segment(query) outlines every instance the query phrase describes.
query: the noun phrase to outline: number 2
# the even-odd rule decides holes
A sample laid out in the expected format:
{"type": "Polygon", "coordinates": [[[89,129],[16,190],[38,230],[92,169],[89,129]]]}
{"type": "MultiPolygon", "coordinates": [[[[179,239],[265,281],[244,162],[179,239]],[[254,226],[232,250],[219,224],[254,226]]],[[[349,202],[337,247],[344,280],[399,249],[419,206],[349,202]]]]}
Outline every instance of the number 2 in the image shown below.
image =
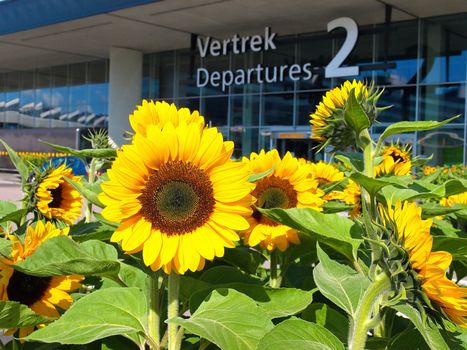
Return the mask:
{"type": "Polygon", "coordinates": [[[327,31],[330,32],[337,28],[344,28],[347,33],[344,43],[336,55],[325,68],[325,78],[330,78],[359,75],[359,67],[357,66],[340,67],[340,66],[352,51],[356,43],[358,36],[358,25],[353,19],[346,17],[342,17],[330,21],[327,26],[327,31]]]}

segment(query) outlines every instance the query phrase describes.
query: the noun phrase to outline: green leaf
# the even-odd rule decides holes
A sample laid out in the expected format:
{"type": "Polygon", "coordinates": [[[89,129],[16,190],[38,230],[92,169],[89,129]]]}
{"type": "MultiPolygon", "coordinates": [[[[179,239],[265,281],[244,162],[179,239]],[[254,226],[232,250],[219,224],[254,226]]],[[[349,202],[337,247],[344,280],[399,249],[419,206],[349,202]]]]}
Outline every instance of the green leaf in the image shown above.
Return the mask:
{"type": "Polygon", "coordinates": [[[199,279],[205,282],[216,285],[231,283],[235,283],[258,284],[258,285],[262,284],[261,280],[255,276],[245,273],[237,268],[229,266],[216,266],[209,269],[205,270],[202,274],[199,279]]]}
{"type": "Polygon", "coordinates": [[[92,222],[88,223],[80,222],[70,227],[70,234],[75,241],[82,242],[89,240],[93,240],[108,241],[114,232],[115,228],[99,222],[92,222]]]}
{"type": "Polygon", "coordinates": [[[117,252],[113,246],[99,241],[92,240],[79,244],[65,236],[57,236],[49,239],[39,246],[35,252],[26,259],[15,264],[15,268],[29,275],[41,276],[62,275],[79,274],[84,275],[117,276],[120,266],[118,260],[117,252]]]}
{"type": "Polygon", "coordinates": [[[100,149],[89,149],[77,150],[70,147],[63,146],[41,141],[43,143],[49,146],[58,151],[82,158],[116,158],[117,154],[116,150],[112,148],[100,149]]]}
{"type": "Polygon", "coordinates": [[[434,224],[431,229],[432,233],[438,235],[443,235],[447,237],[459,237],[459,236],[463,231],[453,227],[453,225],[449,222],[444,220],[440,220],[436,218],[433,218],[433,222],[434,224]]]}
{"type": "Polygon", "coordinates": [[[248,178],[248,182],[253,183],[257,182],[258,181],[272,173],[275,169],[276,167],[275,163],[271,168],[263,172],[257,173],[252,175],[248,178]]]}
{"type": "Polygon", "coordinates": [[[352,261],[355,259],[356,251],[363,240],[353,237],[361,237],[362,233],[361,227],[351,220],[336,214],[324,214],[310,208],[274,209],[264,209],[258,208],[259,211],[275,221],[295,229],[307,236],[329,246],[352,261]]]}
{"type": "Polygon", "coordinates": [[[393,185],[398,185],[406,188],[409,184],[414,183],[410,176],[389,176],[376,179],[377,178],[371,178],[364,175],[360,173],[354,173],[349,177],[366,189],[371,196],[375,196],[377,192],[386,186],[393,185]]]}
{"type": "Polygon", "coordinates": [[[17,154],[6,142],[1,139],[0,138],[0,142],[4,147],[8,153],[10,159],[19,173],[22,179],[22,184],[26,183],[27,180],[30,172],[28,167],[26,164],[17,154]]]}
{"type": "Polygon", "coordinates": [[[98,196],[101,191],[100,187],[100,183],[97,183],[92,185],[86,184],[88,183],[83,184],[76,182],[69,178],[65,177],[63,178],[74,187],[79,193],[93,204],[103,209],[104,205],[98,198],[98,196]]]}
{"type": "Polygon", "coordinates": [[[20,226],[20,223],[23,217],[23,216],[27,214],[27,209],[20,209],[15,211],[14,211],[0,218],[0,223],[10,222],[14,222],[17,226],[20,226]]]}
{"type": "Polygon", "coordinates": [[[344,119],[346,124],[354,130],[358,138],[361,132],[362,131],[370,127],[371,123],[368,117],[360,104],[355,97],[355,92],[353,88],[349,94],[349,96],[345,107],[344,114],[344,119]]]}
{"type": "Polygon", "coordinates": [[[12,241],[8,239],[4,238],[0,238],[0,256],[7,258],[9,258],[11,255],[12,241]]]}
{"type": "Polygon", "coordinates": [[[352,152],[339,152],[339,153],[335,155],[335,158],[340,161],[347,167],[356,171],[363,171],[364,169],[364,164],[363,155],[362,153],[352,152]]]}
{"type": "Polygon", "coordinates": [[[411,132],[418,131],[422,131],[434,129],[446,124],[459,117],[459,115],[453,117],[446,120],[440,122],[434,121],[417,121],[411,122],[405,121],[394,123],[388,126],[380,137],[379,143],[382,143],[387,137],[392,135],[411,132]]]}
{"type": "Polygon", "coordinates": [[[195,313],[188,319],[179,318],[168,320],[168,322],[172,322],[184,327],[188,331],[208,340],[224,350],[255,350],[261,338],[269,331],[273,328],[273,324],[264,312],[256,305],[255,301],[243,294],[231,289],[220,289],[212,292],[206,301],[202,303],[195,313]]]}
{"type": "Polygon", "coordinates": [[[432,251],[446,251],[452,254],[455,259],[460,259],[467,260],[467,238],[458,238],[438,236],[433,236],[433,244],[432,251]]]}
{"type": "Polygon", "coordinates": [[[409,305],[410,304],[404,303],[406,304],[391,306],[392,308],[408,317],[412,322],[423,337],[429,347],[433,350],[449,350],[449,346],[447,345],[440,332],[437,326],[428,318],[422,316],[416,309],[409,305]]]}
{"type": "Polygon", "coordinates": [[[37,314],[25,305],[19,303],[14,301],[0,301],[0,328],[12,328],[33,326],[44,323],[48,323],[52,320],[47,317],[37,314]]]}
{"type": "Polygon", "coordinates": [[[221,260],[239,268],[244,271],[251,274],[255,274],[259,265],[261,265],[266,259],[262,254],[255,250],[245,247],[240,246],[233,249],[226,249],[224,255],[221,260]]]}
{"type": "Polygon", "coordinates": [[[11,201],[0,200],[0,218],[5,216],[17,210],[17,207],[15,203],[11,201]]]}
{"type": "Polygon", "coordinates": [[[242,293],[253,299],[264,313],[271,319],[294,315],[303,310],[312,302],[314,291],[305,291],[300,289],[290,288],[282,288],[278,289],[270,288],[266,288],[262,286],[238,283],[230,283],[205,289],[194,294],[190,300],[190,311],[196,310],[199,306],[214,289],[218,289],[219,287],[233,289],[242,293]]]}
{"type": "Polygon", "coordinates": [[[342,341],[347,341],[348,334],[349,328],[349,322],[348,318],[341,313],[342,312],[337,311],[326,304],[320,303],[312,303],[303,311],[301,316],[304,320],[319,324],[324,327],[330,331],[335,335],[342,341]]]}
{"type": "Polygon", "coordinates": [[[258,345],[257,350],[279,350],[302,349],[331,350],[344,350],[344,346],[338,338],[328,330],[320,325],[295,318],[293,318],[282,322],[276,326],[268,333],[263,338],[258,345]]]}
{"type": "Polygon", "coordinates": [[[397,333],[395,337],[391,339],[391,340],[388,346],[388,350],[415,350],[413,349],[422,350],[429,349],[420,333],[415,329],[412,328],[400,333],[397,333]]]}
{"type": "Polygon", "coordinates": [[[313,274],[316,284],[322,294],[353,317],[355,316],[357,306],[365,291],[370,286],[370,281],[364,276],[358,273],[347,265],[343,265],[329,258],[327,254],[318,246],[318,257],[320,262],[314,269],[313,274]]]}
{"type": "Polygon", "coordinates": [[[321,207],[323,208],[323,212],[327,214],[332,213],[337,213],[351,210],[353,207],[352,205],[348,205],[341,202],[333,201],[331,201],[326,203],[321,207]]]}
{"type": "Polygon", "coordinates": [[[445,215],[461,210],[461,208],[455,208],[442,206],[436,203],[425,203],[419,206],[422,208],[422,216],[424,219],[439,216],[445,215]]]}
{"type": "Polygon", "coordinates": [[[147,316],[146,317],[147,309],[146,298],[143,293],[137,288],[107,288],[87,295],[78,300],[56,321],[26,337],[26,341],[38,341],[47,343],[76,344],[85,344],[100,339],[116,335],[121,335],[142,334],[145,332],[147,316]]]}

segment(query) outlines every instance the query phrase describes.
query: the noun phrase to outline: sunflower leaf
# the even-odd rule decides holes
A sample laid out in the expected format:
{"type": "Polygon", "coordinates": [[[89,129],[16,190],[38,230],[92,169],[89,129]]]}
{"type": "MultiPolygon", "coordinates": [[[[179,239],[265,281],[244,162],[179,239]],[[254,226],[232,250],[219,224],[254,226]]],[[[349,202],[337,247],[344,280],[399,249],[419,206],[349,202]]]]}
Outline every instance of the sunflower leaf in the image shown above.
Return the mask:
{"type": "Polygon", "coordinates": [[[22,181],[23,185],[24,184],[26,183],[30,173],[29,169],[27,165],[18,155],[6,142],[1,139],[0,138],[0,142],[4,147],[7,151],[11,161],[20,174],[22,181]]]}
{"type": "Polygon", "coordinates": [[[414,122],[405,121],[394,123],[388,126],[380,137],[378,143],[382,144],[386,138],[392,135],[411,132],[418,131],[422,131],[434,129],[446,124],[459,117],[461,115],[457,115],[453,117],[440,122],[436,121],[412,121],[414,122]]]}
{"type": "Polygon", "coordinates": [[[14,301],[0,301],[0,328],[12,328],[33,326],[44,323],[48,323],[52,321],[50,318],[37,314],[32,310],[25,305],[19,303],[14,301]]]}
{"type": "Polygon", "coordinates": [[[274,164],[270,169],[266,170],[266,171],[251,175],[248,179],[248,182],[253,183],[257,182],[258,181],[272,173],[275,169],[276,168],[276,164],[274,164]]]}
{"type": "Polygon", "coordinates": [[[134,335],[145,333],[147,315],[146,317],[147,307],[146,298],[141,290],[137,288],[117,288],[102,289],[87,295],[76,301],[58,320],[26,337],[26,341],[38,341],[46,343],[77,344],[85,344],[100,339],[116,335],[125,335],[133,340],[135,339],[134,335]]]}
{"type": "Polygon", "coordinates": [[[111,148],[99,149],[87,149],[77,150],[70,147],[58,145],[42,141],[41,142],[47,145],[60,152],[66,153],[82,158],[115,158],[117,154],[115,149],[111,148]]]}
{"type": "Polygon", "coordinates": [[[313,269],[313,275],[317,286],[322,294],[353,317],[356,313],[357,308],[359,303],[362,298],[365,291],[369,286],[370,282],[368,278],[352,269],[351,267],[339,263],[331,259],[318,245],[318,256],[320,263],[313,269]]]}
{"type": "Polygon", "coordinates": [[[346,124],[354,130],[357,137],[358,138],[363,130],[369,128],[371,124],[370,120],[355,96],[355,89],[352,89],[349,93],[348,101],[347,101],[344,112],[344,119],[346,124]]]}
{"type": "Polygon", "coordinates": [[[446,251],[452,254],[454,259],[459,260],[459,259],[467,261],[467,238],[444,237],[442,236],[433,236],[433,246],[432,251],[446,251]]]}
{"type": "Polygon", "coordinates": [[[92,184],[93,185],[79,183],[72,180],[70,178],[64,177],[65,180],[69,183],[83,196],[93,204],[103,209],[104,205],[98,198],[98,196],[101,191],[100,187],[100,183],[92,184]]]}
{"type": "Polygon", "coordinates": [[[91,240],[80,244],[75,242],[68,237],[64,236],[59,236],[48,239],[37,248],[35,252],[26,259],[17,263],[15,268],[27,274],[38,276],[65,275],[75,274],[113,277],[117,276],[120,266],[117,253],[114,247],[97,240],[91,240]]]}
{"type": "Polygon", "coordinates": [[[324,327],[325,327],[335,335],[342,341],[347,341],[348,334],[349,328],[349,320],[343,313],[338,311],[334,309],[328,305],[323,303],[312,303],[303,311],[301,315],[304,320],[316,323],[324,327]]]}
{"type": "Polygon", "coordinates": [[[257,208],[260,212],[275,221],[297,230],[309,237],[327,245],[345,256],[351,261],[355,260],[357,250],[362,241],[359,237],[363,234],[360,226],[351,220],[336,214],[324,214],[309,208],[300,208],[282,209],[278,208],[270,209],[257,208]]]}
{"type": "Polygon", "coordinates": [[[344,350],[344,346],[338,338],[328,330],[322,326],[315,323],[308,322],[297,318],[293,318],[284,321],[277,325],[263,337],[258,345],[257,350],[263,350],[270,349],[279,350],[302,349],[331,350],[344,350]]]}
{"type": "Polygon", "coordinates": [[[408,317],[423,337],[430,349],[435,350],[448,350],[450,349],[443,338],[438,328],[429,318],[425,318],[414,308],[408,304],[405,303],[400,305],[392,306],[392,308],[408,317]]]}
{"type": "Polygon", "coordinates": [[[273,328],[273,324],[269,318],[259,307],[254,300],[243,294],[231,289],[219,289],[212,292],[209,296],[189,319],[175,318],[167,321],[184,327],[188,331],[208,340],[224,350],[255,350],[261,338],[269,331],[273,328]]]}

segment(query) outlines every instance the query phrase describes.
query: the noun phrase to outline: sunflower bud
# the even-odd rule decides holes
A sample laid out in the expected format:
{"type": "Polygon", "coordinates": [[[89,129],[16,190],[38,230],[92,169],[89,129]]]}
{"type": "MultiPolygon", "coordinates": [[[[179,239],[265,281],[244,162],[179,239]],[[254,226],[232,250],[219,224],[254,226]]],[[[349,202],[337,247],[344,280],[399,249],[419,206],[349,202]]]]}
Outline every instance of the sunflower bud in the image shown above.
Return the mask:
{"type": "Polygon", "coordinates": [[[353,80],[352,82],[347,81],[340,86],[328,91],[317,106],[315,112],[310,115],[312,128],[312,134],[311,138],[320,142],[319,150],[329,145],[333,146],[337,150],[342,150],[355,145],[360,132],[364,129],[367,129],[376,119],[379,108],[376,107],[376,103],[382,92],[374,89],[373,85],[368,86],[367,84],[360,81],[353,80]]]}

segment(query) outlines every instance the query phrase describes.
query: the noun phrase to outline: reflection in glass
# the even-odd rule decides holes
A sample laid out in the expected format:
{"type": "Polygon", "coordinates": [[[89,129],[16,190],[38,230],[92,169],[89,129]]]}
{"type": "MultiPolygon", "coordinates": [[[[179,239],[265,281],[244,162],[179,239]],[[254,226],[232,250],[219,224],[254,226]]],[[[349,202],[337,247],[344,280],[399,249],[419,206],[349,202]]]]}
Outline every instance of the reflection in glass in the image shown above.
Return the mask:
{"type": "Polygon", "coordinates": [[[246,127],[248,128],[240,127],[230,128],[230,138],[234,143],[235,147],[233,157],[240,160],[242,156],[249,156],[251,152],[258,152],[258,128],[254,128],[246,127]]]}
{"type": "Polygon", "coordinates": [[[378,117],[378,121],[384,123],[390,123],[402,121],[412,121],[416,119],[416,86],[410,86],[406,87],[389,87],[385,89],[377,104],[380,106],[392,106],[392,107],[381,112],[378,117]]]}
{"type": "Polygon", "coordinates": [[[431,165],[443,165],[458,164],[463,162],[463,156],[465,140],[464,137],[464,128],[456,128],[445,127],[438,129],[419,133],[418,144],[419,154],[428,157],[434,155],[430,162],[431,165]]]}
{"type": "Polygon", "coordinates": [[[325,94],[326,90],[321,91],[323,92],[311,92],[301,93],[297,94],[297,104],[298,102],[297,111],[298,114],[297,119],[297,125],[302,126],[306,126],[310,125],[309,122],[310,118],[310,114],[314,113],[316,106],[321,100],[323,95],[325,94]]]}
{"type": "Polygon", "coordinates": [[[269,83],[264,83],[264,91],[268,92],[285,91],[294,91],[294,81],[290,77],[287,68],[281,82],[280,80],[281,76],[280,71],[280,67],[283,66],[288,68],[296,62],[295,53],[296,42],[295,37],[288,37],[284,38],[278,38],[274,41],[277,47],[275,50],[264,51],[263,56],[263,67],[276,67],[276,74],[272,73],[269,75],[269,79],[276,78],[277,82],[269,83]]]}
{"type": "Polygon", "coordinates": [[[264,95],[263,99],[264,103],[264,125],[293,125],[293,108],[294,98],[292,92],[287,94],[276,94],[264,95]]]}
{"type": "Polygon", "coordinates": [[[465,84],[462,85],[458,84],[450,84],[448,85],[433,85],[421,86],[420,91],[419,105],[420,111],[420,118],[423,120],[442,120],[455,115],[461,114],[461,116],[455,120],[456,123],[463,123],[465,119],[464,113],[465,111],[465,84]]]}
{"type": "Polygon", "coordinates": [[[228,126],[227,118],[228,120],[228,97],[213,97],[211,98],[203,98],[201,103],[202,109],[201,113],[205,118],[206,123],[211,126],[228,126]]]}
{"type": "Polygon", "coordinates": [[[231,114],[232,118],[231,122],[231,126],[240,126],[244,127],[259,126],[259,95],[235,95],[231,97],[231,114]]]}
{"type": "Polygon", "coordinates": [[[197,86],[196,81],[196,68],[200,66],[200,58],[199,54],[195,51],[187,50],[178,50],[176,53],[176,62],[177,66],[176,73],[176,87],[175,96],[179,97],[200,96],[200,90],[197,86]]]}

